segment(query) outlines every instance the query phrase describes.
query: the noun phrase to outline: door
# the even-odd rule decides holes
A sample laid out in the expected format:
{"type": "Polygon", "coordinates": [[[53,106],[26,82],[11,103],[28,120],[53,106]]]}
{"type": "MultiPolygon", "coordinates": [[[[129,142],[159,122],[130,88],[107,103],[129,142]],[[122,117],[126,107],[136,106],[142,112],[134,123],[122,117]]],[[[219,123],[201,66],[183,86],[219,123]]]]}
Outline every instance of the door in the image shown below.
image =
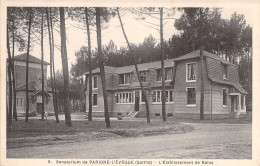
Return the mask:
{"type": "Polygon", "coordinates": [[[233,96],[231,96],[231,112],[234,112],[235,106],[235,97],[233,96]]]}
{"type": "Polygon", "coordinates": [[[42,103],[37,103],[37,112],[38,114],[42,114],[42,103]]]}
{"type": "Polygon", "coordinates": [[[135,93],[135,111],[139,111],[140,95],[140,93],[141,92],[137,91],[135,93]]]}

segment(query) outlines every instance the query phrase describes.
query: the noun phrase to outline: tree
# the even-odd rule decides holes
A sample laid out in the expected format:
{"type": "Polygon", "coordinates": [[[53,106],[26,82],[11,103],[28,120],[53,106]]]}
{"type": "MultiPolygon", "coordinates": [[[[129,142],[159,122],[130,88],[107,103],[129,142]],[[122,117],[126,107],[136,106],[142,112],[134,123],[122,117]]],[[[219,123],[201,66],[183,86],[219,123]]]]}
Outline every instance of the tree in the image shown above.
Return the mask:
{"type": "Polygon", "coordinates": [[[12,80],[11,76],[12,66],[12,62],[10,48],[9,38],[8,27],[7,28],[7,43],[8,59],[8,66],[7,64],[8,68],[7,67],[8,75],[8,79],[9,95],[9,99],[8,97],[9,101],[8,114],[8,123],[11,127],[12,123],[12,101],[13,103],[12,98],[13,100],[12,93],[13,93],[12,90],[12,80]]]}
{"type": "Polygon", "coordinates": [[[64,81],[64,99],[65,101],[64,106],[65,120],[65,124],[68,126],[72,126],[71,119],[70,111],[69,98],[69,76],[68,67],[67,54],[66,41],[66,37],[65,20],[64,11],[64,7],[61,7],[59,8],[60,12],[60,24],[61,42],[61,49],[62,65],[64,81]]]}
{"type": "Polygon", "coordinates": [[[88,58],[89,64],[88,62],[89,69],[88,67],[89,73],[89,106],[88,117],[88,121],[92,121],[92,70],[91,55],[92,57],[91,48],[91,40],[90,36],[89,19],[88,9],[89,8],[85,7],[85,11],[86,23],[87,28],[88,44],[88,58]]]}
{"type": "Polygon", "coordinates": [[[26,66],[26,116],[25,121],[28,122],[29,110],[29,94],[28,83],[29,65],[29,61],[30,45],[30,37],[31,31],[32,15],[33,13],[32,8],[28,8],[29,17],[28,32],[28,38],[27,51],[26,66]]]}
{"type": "MultiPolygon", "coordinates": [[[[200,83],[201,81],[200,88],[200,120],[204,120],[204,86],[203,69],[204,65],[203,50],[203,38],[208,34],[209,30],[208,26],[207,14],[209,14],[209,8],[185,8],[184,10],[185,14],[183,15],[181,19],[184,19],[184,17],[191,22],[194,27],[186,27],[185,24],[181,27],[185,28],[185,27],[190,29],[195,35],[194,35],[192,40],[191,41],[193,46],[195,43],[195,41],[198,41],[200,45],[200,83]]],[[[175,24],[178,25],[178,22],[175,24]]]]}
{"type": "Polygon", "coordinates": [[[52,71],[53,69],[54,89],[54,98],[52,98],[56,101],[52,103],[54,103],[54,108],[55,112],[56,122],[59,123],[58,112],[59,114],[58,105],[58,100],[57,89],[56,82],[55,67],[54,48],[54,40],[53,29],[52,12],[52,8],[50,8],[50,21],[51,31],[51,35],[52,51],[52,60],[53,66],[51,67],[53,67],[52,71]]]}
{"type": "Polygon", "coordinates": [[[166,110],[165,106],[166,100],[165,83],[165,71],[164,64],[165,56],[164,47],[163,30],[163,8],[158,9],[160,10],[160,35],[161,51],[161,65],[162,81],[162,117],[163,121],[166,121],[166,110]]]}
{"type": "Polygon", "coordinates": [[[147,123],[150,124],[150,120],[149,105],[147,100],[147,96],[143,86],[142,81],[140,77],[140,72],[139,72],[135,58],[135,56],[131,46],[126,35],[122,22],[119,11],[118,7],[117,10],[117,12],[120,23],[124,37],[126,41],[130,52],[134,63],[136,72],[140,86],[141,87],[142,95],[144,98],[145,103],[146,107],[146,111],[147,123]]]}
{"type": "Polygon", "coordinates": [[[98,52],[98,56],[100,69],[100,73],[102,85],[103,93],[104,103],[104,107],[106,127],[109,128],[110,126],[110,120],[108,112],[108,106],[107,95],[106,84],[105,75],[103,59],[102,49],[101,38],[101,29],[100,12],[101,8],[97,7],[95,8],[96,12],[96,22],[97,36],[98,52]]]}
{"type": "MultiPolygon", "coordinates": [[[[53,40],[52,42],[52,38],[51,31],[50,29],[53,27],[50,27],[50,20],[49,15],[48,9],[46,6],[46,11],[47,23],[49,39],[50,55],[50,74],[51,84],[53,99],[54,111],[55,113],[56,123],[59,123],[59,120],[58,115],[56,95],[54,91],[55,87],[54,88],[53,76],[54,60],[53,55],[54,57],[54,45],[51,43],[55,41],[53,40]]],[[[50,11],[51,12],[51,9],[50,7],[50,11]]],[[[50,13],[50,15],[52,14],[50,13]]],[[[55,75],[55,72],[54,73],[55,75]]]]}
{"type": "Polygon", "coordinates": [[[42,14],[41,29],[41,67],[42,77],[41,75],[42,81],[41,79],[42,83],[42,119],[44,119],[44,111],[45,113],[44,106],[44,99],[45,95],[44,90],[45,89],[44,86],[44,70],[43,66],[44,58],[43,43],[43,32],[44,20],[43,22],[44,18],[44,13],[42,8],[42,14]]]}

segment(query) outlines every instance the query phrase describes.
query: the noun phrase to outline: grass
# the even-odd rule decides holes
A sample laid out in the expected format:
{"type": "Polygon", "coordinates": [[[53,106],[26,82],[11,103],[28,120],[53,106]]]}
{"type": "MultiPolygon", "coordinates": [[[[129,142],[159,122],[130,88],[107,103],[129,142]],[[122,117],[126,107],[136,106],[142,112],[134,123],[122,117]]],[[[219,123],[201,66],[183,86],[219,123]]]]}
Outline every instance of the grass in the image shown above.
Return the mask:
{"type": "Polygon", "coordinates": [[[72,127],[67,127],[64,121],[60,121],[60,123],[56,123],[55,120],[43,120],[31,119],[27,123],[21,120],[19,121],[14,121],[12,126],[7,133],[7,148],[13,148],[27,146],[36,146],[50,144],[64,143],[68,142],[85,141],[99,139],[106,139],[115,138],[130,137],[154,135],[165,134],[176,134],[180,133],[189,132],[193,130],[191,126],[175,122],[171,120],[164,122],[158,120],[154,121],[149,125],[144,121],[111,121],[111,128],[105,128],[105,121],[95,121],[91,122],[83,121],[73,121],[72,127]]]}

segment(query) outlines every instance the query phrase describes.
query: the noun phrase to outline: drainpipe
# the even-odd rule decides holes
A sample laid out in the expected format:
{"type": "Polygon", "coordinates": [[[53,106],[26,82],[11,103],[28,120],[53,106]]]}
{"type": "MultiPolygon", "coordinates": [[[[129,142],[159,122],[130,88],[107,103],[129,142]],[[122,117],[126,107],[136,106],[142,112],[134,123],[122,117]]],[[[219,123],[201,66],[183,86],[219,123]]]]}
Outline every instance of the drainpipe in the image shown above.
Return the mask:
{"type": "Polygon", "coordinates": [[[210,118],[212,121],[212,81],[211,83],[210,90],[211,98],[210,96],[211,100],[211,113],[210,118]]]}

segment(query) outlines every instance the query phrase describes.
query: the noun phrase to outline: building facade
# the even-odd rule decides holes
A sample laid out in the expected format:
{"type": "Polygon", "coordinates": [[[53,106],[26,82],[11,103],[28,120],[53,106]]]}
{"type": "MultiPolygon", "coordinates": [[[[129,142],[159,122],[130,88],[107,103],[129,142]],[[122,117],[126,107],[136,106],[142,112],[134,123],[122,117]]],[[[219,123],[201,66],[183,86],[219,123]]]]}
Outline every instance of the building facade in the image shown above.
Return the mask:
{"type": "MultiPolygon", "coordinates": [[[[204,116],[213,118],[234,116],[246,112],[245,101],[245,96],[247,93],[239,83],[237,66],[217,56],[204,51],[204,62],[202,66],[204,91],[204,116]]],[[[165,60],[166,111],[168,117],[176,116],[193,117],[197,118],[200,113],[200,109],[201,67],[199,50],[193,52],[178,58],[165,60]]],[[[110,115],[115,116],[120,115],[125,116],[142,117],[146,117],[146,110],[136,72],[134,66],[113,67],[105,66],[105,74],[108,97],[108,106],[110,115]]],[[[138,64],[138,68],[140,72],[140,77],[144,85],[148,100],[151,117],[161,116],[161,98],[162,94],[161,69],[161,62],[157,61],[143,64],[138,64]]],[[[95,69],[92,76],[93,94],[92,93],[93,116],[104,116],[104,107],[102,87],[99,69],[95,69]]],[[[86,84],[86,109],[88,113],[88,87],[86,84]]],[[[88,73],[86,73],[86,83],[88,83],[88,73]]]]}
{"type": "MultiPolygon", "coordinates": [[[[29,55],[29,73],[28,77],[29,101],[29,115],[34,116],[32,115],[41,114],[42,110],[42,83],[41,60],[31,55],[29,55]]],[[[24,116],[26,111],[26,57],[26,53],[22,54],[21,54],[14,57],[14,70],[16,89],[16,99],[12,100],[16,102],[16,108],[18,116],[24,116]]],[[[45,84],[44,82],[45,87],[44,91],[45,97],[44,95],[45,100],[44,101],[45,111],[49,114],[54,114],[53,102],[51,88],[47,86],[47,80],[45,79],[45,84]]],[[[44,77],[46,78],[47,74],[47,67],[48,63],[44,61],[43,64],[44,73],[44,77]]]]}

